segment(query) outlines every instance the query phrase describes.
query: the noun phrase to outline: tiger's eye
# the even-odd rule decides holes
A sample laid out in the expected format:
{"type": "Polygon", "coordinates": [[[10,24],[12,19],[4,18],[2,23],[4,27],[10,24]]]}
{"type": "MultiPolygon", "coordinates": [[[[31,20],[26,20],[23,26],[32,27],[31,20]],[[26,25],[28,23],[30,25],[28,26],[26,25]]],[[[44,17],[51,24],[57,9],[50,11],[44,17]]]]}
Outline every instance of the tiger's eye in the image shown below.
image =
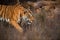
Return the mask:
{"type": "Polygon", "coordinates": [[[26,11],[23,13],[26,14],[28,12],[26,11]]]}

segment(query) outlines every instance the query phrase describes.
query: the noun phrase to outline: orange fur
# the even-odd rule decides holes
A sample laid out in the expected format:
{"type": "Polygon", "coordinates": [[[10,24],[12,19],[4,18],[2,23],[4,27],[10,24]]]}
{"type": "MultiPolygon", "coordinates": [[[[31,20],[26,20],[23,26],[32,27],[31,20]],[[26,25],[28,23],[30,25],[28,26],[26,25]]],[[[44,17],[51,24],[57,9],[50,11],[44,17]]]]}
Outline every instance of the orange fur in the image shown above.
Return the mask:
{"type": "MultiPolygon", "coordinates": [[[[25,8],[20,5],[21,4],[17,4],[15,5],[0,5],[0,16],[5,19],[9,19],[9,23],[15,27],[13,28],[16,28],[19,32],[23,32],[23,28],[22,30],[21,26],[18,25],[17,21],[20,17],[20,15],[23,16],[26,14],[24,14],[25,8]]],[[[30,18],[31,22],[33,20],[33,16],[31,16],[30,18]]],[[[28,11],[26,15],[30,15],[29,14],[29,13],[28,11]]]]}

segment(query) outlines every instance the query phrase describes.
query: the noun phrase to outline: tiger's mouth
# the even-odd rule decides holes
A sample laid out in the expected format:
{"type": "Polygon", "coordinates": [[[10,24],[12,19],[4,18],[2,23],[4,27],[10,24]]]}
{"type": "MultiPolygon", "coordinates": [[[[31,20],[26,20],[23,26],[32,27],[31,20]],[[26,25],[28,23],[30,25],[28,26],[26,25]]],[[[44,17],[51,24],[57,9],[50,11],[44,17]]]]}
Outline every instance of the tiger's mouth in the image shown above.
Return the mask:
{"type": "Polygon", "coordinates": [[[32,21],[28,20],[26,21],[28,25],[32,24],[32,21]]]}
{"type": "Polygon", "coordinates": [[[28,25],[32,24],[32,22],[28,17],[24,16],[22,18],[22,22],[23,22],[28,25]]]}

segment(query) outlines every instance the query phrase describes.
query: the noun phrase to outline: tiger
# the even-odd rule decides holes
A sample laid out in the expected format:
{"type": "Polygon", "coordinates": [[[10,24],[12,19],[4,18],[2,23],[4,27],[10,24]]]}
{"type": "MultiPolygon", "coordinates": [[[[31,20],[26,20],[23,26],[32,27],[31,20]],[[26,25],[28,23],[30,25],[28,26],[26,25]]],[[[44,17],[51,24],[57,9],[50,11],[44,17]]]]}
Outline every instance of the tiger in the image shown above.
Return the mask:
{"type": "Polygon", "coordinates": [[[32,11],[29,10],[25,8],[19,4],[18,3],[14,5],[0,5],[0,19],[3,19],[7,21],[5,22],[7,22],[13,26],[14,28],[20,32],[22,32],[24,31],[23,28],[17,23],[21,20],[19,19],[23,19],[24,22],[25,20],[27,24],[29,24],[33,22],[34,18],[32,14],[32,11]]]}

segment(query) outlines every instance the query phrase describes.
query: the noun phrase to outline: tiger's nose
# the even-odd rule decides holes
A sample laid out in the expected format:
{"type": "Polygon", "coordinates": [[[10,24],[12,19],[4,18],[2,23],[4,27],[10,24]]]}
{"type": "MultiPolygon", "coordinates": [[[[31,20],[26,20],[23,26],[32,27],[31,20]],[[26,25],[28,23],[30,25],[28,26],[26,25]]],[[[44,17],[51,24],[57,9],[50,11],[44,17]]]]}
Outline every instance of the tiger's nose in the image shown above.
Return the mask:
{"type": "Polygon", "coordinates": [[[31,22],[35,20],[35,18],[33,17],[31,17],[31,22]]]}

